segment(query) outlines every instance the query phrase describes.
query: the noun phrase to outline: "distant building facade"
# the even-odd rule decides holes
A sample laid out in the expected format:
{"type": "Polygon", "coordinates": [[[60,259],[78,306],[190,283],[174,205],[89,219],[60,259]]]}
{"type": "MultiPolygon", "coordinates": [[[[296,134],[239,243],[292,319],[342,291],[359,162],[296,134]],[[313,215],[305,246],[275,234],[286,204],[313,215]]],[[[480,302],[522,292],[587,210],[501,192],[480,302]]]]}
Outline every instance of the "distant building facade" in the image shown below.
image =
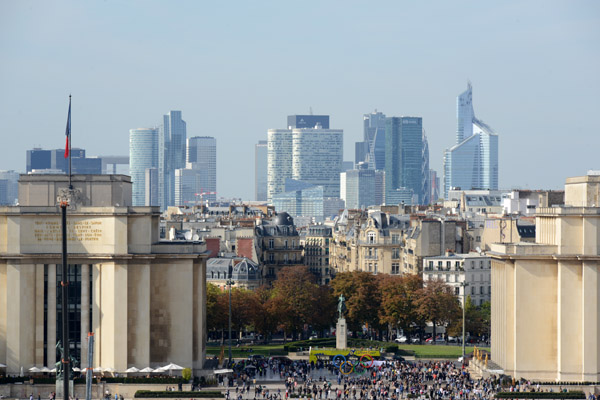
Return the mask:
{"type": "Polygon", "coordinates": [[[333,277],[332,271],[329,265],[329,261],[330,241],[332,237],[332,228],[324,225],[309,225],[305,240],[304,253],[304,263],[315,276],[318,283],[328,285],[333,277]]]}
{"type": "Polygon", "coordinates": [[[142,206],[146,205],[146,169],[157,169],[159,160],[158,129],[154,128],[139,128],[130,130],[129,141],[130,163],[130,172],[133,184],[132,195],[133,206],[142,206]]]}
{"type": "Polygon", "coordinates": [[[19,173],[11,170],[7,171],[0,171],[0,205],[16,205],[18,198],[18,189],[19,173]]]}
{"type": "MultiPolygon", "coordinates": [[[[55,149],[51,150],[33,149],[26,152],[26,172],[29,173],[35,170],[61,170],[67,175],[69,171],[69,159],[64,157],[65,149],[55,149]]],[[[102,160],[99,158],[87,158],[85,149],[75,148],[71,148],[71,172],[74,174],[102,174],[102,160]]]]}

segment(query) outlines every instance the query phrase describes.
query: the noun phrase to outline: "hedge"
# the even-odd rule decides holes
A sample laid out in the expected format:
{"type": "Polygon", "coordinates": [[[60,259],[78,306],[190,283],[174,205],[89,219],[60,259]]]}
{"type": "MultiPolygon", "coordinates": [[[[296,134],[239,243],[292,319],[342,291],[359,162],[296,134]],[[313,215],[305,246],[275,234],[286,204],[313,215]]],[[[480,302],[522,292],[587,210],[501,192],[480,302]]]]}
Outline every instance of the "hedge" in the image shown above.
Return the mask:
{"type": "Polygon", "coordinates": [[[219,391],[159,391],[137,390],[134,396],[136,398],[200,398],[224,398],[225,396],[219,391]]]}
{"type": "MultiPolygon", "coordinates": [[[[301,341],[292,342],[283,346],[284,350],[292,352],[300,351],[302,348],[306,349],[310,347],[335,347],[336,343],[336,338],[322,338],[318,339],[301,341]]],[[[348,346],[356,348],[383,348],[384,352],[390,353],[394,353],[398,351],[398,347],[397,344],[386,342],[373,341],[366,339],[362,339],[348,338],[348,346]]]]}
{"type": "Polygon", "coordinates": [[[137,384],[170,384],[187,383],[189,382],[180,377],[153,377],[149,378],[143,377],[105,377],[101,380],[107,383],[114,383],[137,384]]]}
{"type": "Polygon", "coordinates": [[[569,392],[500,392],[496,393],[495,398],[510,399],[586,399],[585,393],[581,391],[573,391],[569,392]]]}
{"type": "Polygon", "coordinates": [[[569,381],[565,382],[561,381],[553,381],[551,382],[533,382],[533,384],[545,385],[560,386],[581,386],[596,385],[600,385],[600,382],[593,382],[589,381],[577,382],[569,381]]]}

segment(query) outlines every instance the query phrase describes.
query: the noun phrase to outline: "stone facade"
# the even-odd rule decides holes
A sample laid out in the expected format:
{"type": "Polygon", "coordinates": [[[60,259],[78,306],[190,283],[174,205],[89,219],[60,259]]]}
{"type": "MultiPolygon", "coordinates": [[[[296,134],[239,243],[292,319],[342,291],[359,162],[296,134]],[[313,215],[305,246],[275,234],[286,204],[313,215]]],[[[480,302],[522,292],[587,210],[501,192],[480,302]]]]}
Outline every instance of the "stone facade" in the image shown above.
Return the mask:
{"type": "MultiPolygon", "coordinates": [[[[72,177],[74,189],[78,194],[74,209],[68,211],[68,238],[70,298],[74,300],[69,312],[71,323],[71,352],[87,366],[87,332],[95,333],[94,366],[123,371],[132,366],[140,368],[161,366],[171,362],[200,371],[205,359],[206,256],[204,243],[183,241],[167,242],[159,240],[159,209],[155,207],[131,207],[131,181],[129,177],[116,175],[77,175],[72,177]]],[[[33,366],[53,368],[57,360],[55,346],[60,337],[61,219],[55,196],[69,184],[65,175],[22,175],[20,182],[20,207],[0,207],[0,363],[6,364],[8,375],[33,366]]]]}
{"type": "Polygon", "coordinates": [[[333,276],[329,263],[330,255],[330,243],[332,236],[332,228],[324,225],[313,225],[308,227],[308,232],[305,239],[304,256],[305,264],[316,277],[319,284],[328,284],[333,276]]]}
{"type": "Polygon", "coordinates": [[[536,379],[550,381],[600,381],[600,202],[600,176],[587,176],[567,179],[565,187],[565,206],[536,209],[536,243],[491,244],[492,263],[492,358],[505,372],[517,378],[536,379]]]}
{"type": "Polygon", "coordinates": [[[277,275],[282,268],[288,266],[292,266],[303,265],[303,247],[300,242],[300,237],[295,225],[293,219],[288,213],[283,212],[270,219],[260,219],[256,221],[255,233],[258,244],[259,261],[263,266],[263,277],[266,283],[271,282],[276,279],[277,275]]]}

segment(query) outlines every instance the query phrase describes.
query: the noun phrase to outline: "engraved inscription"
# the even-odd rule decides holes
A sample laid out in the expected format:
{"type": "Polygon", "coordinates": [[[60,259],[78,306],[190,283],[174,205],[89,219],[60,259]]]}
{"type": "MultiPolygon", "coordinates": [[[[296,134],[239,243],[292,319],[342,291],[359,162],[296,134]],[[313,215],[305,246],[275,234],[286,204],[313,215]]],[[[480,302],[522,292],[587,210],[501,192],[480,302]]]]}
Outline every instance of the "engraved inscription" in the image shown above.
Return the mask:
{"type": "MultiPolygon", "coordinates": [[[[104,225],[102,220],[83,220],[81,221],[67,221],[67,240],[81,242],[96,242],[102,240],[104,231],[104,225]]],[[[37,242],[62,242],[61,221],[34,221],[34,237],[37,242]]]]}

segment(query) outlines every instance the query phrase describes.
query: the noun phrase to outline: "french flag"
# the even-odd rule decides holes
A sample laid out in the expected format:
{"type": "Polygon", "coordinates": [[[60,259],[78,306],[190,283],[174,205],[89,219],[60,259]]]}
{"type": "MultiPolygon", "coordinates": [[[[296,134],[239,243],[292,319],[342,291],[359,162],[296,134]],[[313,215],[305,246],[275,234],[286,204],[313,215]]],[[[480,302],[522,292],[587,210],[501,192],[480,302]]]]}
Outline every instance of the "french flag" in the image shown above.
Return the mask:
{"type": "Polygon", "coordinates": [[[71,96],[69,96],[69,101],[68,116],[66,128],[66,143],[64,155],[64,159],[69,157],[69,148],[70,148],[69,144],[71,132],[71,96]]]}

